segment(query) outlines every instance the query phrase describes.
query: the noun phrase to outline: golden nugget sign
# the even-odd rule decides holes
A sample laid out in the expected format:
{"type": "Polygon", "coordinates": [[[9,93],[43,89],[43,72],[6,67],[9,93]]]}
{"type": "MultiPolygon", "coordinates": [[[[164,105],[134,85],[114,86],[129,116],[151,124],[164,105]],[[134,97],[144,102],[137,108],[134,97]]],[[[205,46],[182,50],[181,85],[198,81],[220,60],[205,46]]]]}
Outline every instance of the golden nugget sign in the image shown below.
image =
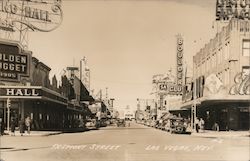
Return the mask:
{"type": "Polygon", "coordinates": [[[31,29],[34,30],[45,32],[47,32],[51,31],[55,29],[61,24],[62,20],[61,0],[0,0],[0,8],[1,18],[6,17],[6,20],[0,19],[2,29],[5,25],[6,28],[10,28],[16,26],[17,24],[21,24],[26,26],[31,29]]]}
{"type": "Polygon", "coordinates": [[[217,0],[216,9],[216,20],[230,20],[231,18],[235,18],[245,20],[250,20],[250,0],[217,0]]]}
{"type": "Polygon", "coordinates": [[[0,44],[0,80],[14,81],[18,81],[20,80],[20,76],[29,76],[29,68],[30,62],[30,54],[21,52],[19,47],[14,45],[0,44]]]}

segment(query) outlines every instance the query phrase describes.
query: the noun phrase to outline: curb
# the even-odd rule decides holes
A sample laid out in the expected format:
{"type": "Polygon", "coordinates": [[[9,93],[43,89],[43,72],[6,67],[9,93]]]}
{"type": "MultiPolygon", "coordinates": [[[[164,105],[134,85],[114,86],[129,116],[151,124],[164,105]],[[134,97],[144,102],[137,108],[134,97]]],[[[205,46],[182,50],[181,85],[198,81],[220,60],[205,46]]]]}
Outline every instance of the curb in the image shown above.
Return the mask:
{"type": "Polygon", "coordinates": [[[233,134],[231,135],[227,135],[219,134],[221,135],[216,135],[205,133],[201,134],[191,133],[191,136],[203,137],[210,138],[228,138],[243,137],[247,137],[245,138],[250,137],[250,134],[243,134],[237,135],[233,134]]]}

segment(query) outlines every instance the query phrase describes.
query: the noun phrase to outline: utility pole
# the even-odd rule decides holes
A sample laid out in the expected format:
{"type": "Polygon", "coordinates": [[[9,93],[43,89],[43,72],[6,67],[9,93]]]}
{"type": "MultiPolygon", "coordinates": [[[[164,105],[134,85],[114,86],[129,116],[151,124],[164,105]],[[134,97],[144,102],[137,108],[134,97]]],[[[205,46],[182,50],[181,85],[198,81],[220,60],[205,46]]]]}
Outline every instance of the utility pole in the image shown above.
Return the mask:
{"type": "Polygon", "coordinates": [[[7,130],[9,133],[10,129],[9,131],[10,127],[10,113],[11,101],[8,97],[7,100],[7,130]]]}

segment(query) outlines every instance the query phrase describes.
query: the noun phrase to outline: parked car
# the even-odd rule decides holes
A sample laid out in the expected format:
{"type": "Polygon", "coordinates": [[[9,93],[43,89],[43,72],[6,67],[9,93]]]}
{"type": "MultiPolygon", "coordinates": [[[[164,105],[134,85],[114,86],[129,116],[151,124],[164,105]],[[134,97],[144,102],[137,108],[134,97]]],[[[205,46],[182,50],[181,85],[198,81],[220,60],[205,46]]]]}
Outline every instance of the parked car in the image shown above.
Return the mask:
{"type": "Polygon", "coordinates": [[[186,131],[187,126],[186,125],[184,119],[180,117],[172,117],[174,118],[169,118],[167,121],[167,122],[165,126],[165,130],[169,131],[171,133],[185,133],[186,131]]]}
{"type": "Polygon", "coordinates": [[[117,122],[117,127],[121,127],[119,126],[125,127],[125,123],[126,125],[125,120],[126,119],[118,119],[117,122]]]}
{"type": "Polygon", "coordinates": [[[90,130],[93,129],[97,129],[97,123],[95,119],[87,119],[85,125],[86,129],[90,130]]]}

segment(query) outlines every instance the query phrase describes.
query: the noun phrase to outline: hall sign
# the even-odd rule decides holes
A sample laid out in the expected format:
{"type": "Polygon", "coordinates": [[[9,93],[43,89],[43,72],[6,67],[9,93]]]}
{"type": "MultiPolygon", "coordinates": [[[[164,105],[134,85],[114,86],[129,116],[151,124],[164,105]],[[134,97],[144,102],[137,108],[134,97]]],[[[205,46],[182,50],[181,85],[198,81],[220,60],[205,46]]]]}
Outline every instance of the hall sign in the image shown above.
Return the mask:
{"type": "Polygon", "coordinates": [[[7,17],[5,22],[5,24],[1,23],[1,28],[5,27],[2,25],[5,25],[6,29],[11,28],[13,28],[16,24],[17,23],[24,25],[33,30],[41,31],[43,32],[47,32],[51,31],[55,29],[61,24],[62,20],[61,0],[20,0],[22,1],[16,0],[0,0],[0,13],[2,13],[2,17],[7,17]]]}
{"type": "Polygon", "coordinates": [[[17,87],[19,86],[15,87],[13,86],[9,87],[3,86],[4,87],[0,87],[0,97],[18,98],[20,97],[24,98],[22,97],[37,97],[42,96],[42,94],[41,89],[32,87],[23,87],[25,86],[17,87]]]}
{"type": "Polygon", "coordinates": [[[245,20],[250,20],[250,0],[217,0],[216,7],[216,20],[230,20],[231,18],[235,18],[245,20]]]}
{"type": "Polygon", "coordinates": [[[13,46],[5,44],[0,44],[0,80],[11,81],[20,81],[20,76],[29,76],[30,60],[31,59],[30,54],[26,53],[21,53],[20,49],[16,51],[11,49],[16,46],[13,46]]]}

